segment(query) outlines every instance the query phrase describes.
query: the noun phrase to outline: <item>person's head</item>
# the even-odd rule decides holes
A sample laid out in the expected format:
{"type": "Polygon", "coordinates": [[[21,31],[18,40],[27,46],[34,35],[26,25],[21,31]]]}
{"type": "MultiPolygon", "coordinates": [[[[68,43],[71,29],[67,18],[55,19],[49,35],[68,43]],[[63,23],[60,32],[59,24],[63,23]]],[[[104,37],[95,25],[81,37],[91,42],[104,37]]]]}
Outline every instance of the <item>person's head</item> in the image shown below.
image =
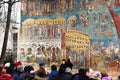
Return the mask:
{"type": "Polygon", "coordinates": [[[90,78],[94,77],[93,76],[93,70],[90,68],[85,68],[85,75],[90,78]]]}
{"type": "Polygon", "coordinates": [[[30,73],[30,71],[34,70],[34,68],[32,66],[28,65],[24,67],[24,71],[30,73]]]}
{"type": "Polygon", "coordinates": [[[6,73],[6,69],[4,67],[1,71],[2,74],[5,74],[6,73]]]}
{"type": "Polygon", "coordinates": [[[65,72],[71,73],[71,68],[69,67],[68,66],[65,70],[65,72]]]}
{"type": "Polygon", "coordinates": [[[56,65],[52,65],[51,68],[51,70],[57,70],[57,66],[56,65]]]}
{"type": "Polygon", "coordinates": [[[65,64],[66,60],[64,59],[62,59],[62,64],[65,64]]]}
{"type": "Polygon", "coordinates": [[[17,66],[16,70],[17,68],[17,71],[22,72],[23,68],[23,67],[24,66],[21,65],[17,66]]]}
{"type": "Polygon", "coordinates": [[[102,78],[103,77],[108,76],[108,73],[105,71],[101,71],[102,78]]]}
{"type": "Polygon", "coordinates": [[[45,63],[40,63],[39,66],[41,68],[45,68],[45,63]]]}
{"type": "Polygon", "coordinates": [[[44,68],[40,68],[37,72],[37,75],[42,76],[42,75],[46,75],[46,72],[44,68]]]}
{"type": "Polygon", "coordinates": [[[80,68],[78,72],[81,73],[85,72],[84,71],[84,68],[80,68]]]}
{"type": "Polygon", "coordinates": [[[8,62],[9,63],[5,63],[4,67],[10,67],[11,64],[8,62]]]}
{"type": "Polygon", "coordinates": [[[71,62],[69,58],[68,57],[67,62],[71,62]]]}

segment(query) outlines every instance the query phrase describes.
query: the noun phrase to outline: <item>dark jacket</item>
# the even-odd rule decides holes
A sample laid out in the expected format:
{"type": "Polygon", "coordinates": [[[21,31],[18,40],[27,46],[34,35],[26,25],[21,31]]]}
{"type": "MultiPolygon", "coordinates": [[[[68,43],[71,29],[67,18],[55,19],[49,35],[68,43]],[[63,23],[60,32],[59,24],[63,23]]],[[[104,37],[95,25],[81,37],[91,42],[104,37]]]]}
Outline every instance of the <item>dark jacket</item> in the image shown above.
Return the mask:
{"type": "Polygon", "coordinates": [[[24,78],[27,74],[27,72],[23,72],[20,76],[20,79],[18,80],[23,80],[24,78]]]}
{"type": "Polygon", "coordinates": [[[61,68],[65,70],[67,66],[65,65],[67,64],[61,64],[60,66],[60,70],[61,68]]]}
{"type": "Polygon", "coordinates": [[[65,76],[67,79],[67,80],[71,80],[72,78],[72,74],[68,72],[67,73],[66,71],[65,76]]]}
{"type": "Polygon", "coordinates": [[[16,79],[14,80],[19,80],[20,79],[20,75],[23,73],[19,71],[14,71],[12,76],[16,79]]]}
{"type": "Polygon", "coordinates": [[[79,75],[81,74],[77,73],[72,76],[72,80],[79,80],[79,75]]]}
{"type": "Polygon", "coordinates": [[[52,72],[48,74],[49,80],[53,80],[51,79],[55,77],[58,76],[58,71],[56,70],[52,70],[54,71],[50,71],[52,72]]]}
{"type": "Polygon", "coordinates": [[[72,70],[73,65],[71,61],[68,60],[68,62],[66,62],[66,67],[70,67],[72,70]]]}
{"type": "Polygon", "coordinates": [[[65,76],[64,74],[59,74],[59,75],[53,78],[52,80],[68,80],[65,76]]]}
{"type": "Polygon", "coordinates": [[[92,80],[90,78],[85,75],[81,74],[79,76],[79,80],[92,80]]]}
{"type": "Polygon", "coordinates": [[[48,76],[45,75],[41,76],[35,75],[34,79],[35,77],[35,80],[49,80],[48,76]]]}

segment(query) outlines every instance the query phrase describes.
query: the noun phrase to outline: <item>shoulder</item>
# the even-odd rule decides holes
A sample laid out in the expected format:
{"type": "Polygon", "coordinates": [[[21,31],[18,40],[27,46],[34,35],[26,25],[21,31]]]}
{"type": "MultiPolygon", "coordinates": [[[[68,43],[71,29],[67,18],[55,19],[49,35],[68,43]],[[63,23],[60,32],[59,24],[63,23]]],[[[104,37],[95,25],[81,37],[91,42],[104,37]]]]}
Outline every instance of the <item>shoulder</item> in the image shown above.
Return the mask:
{"type": "Polygon", "coordinates": [[[48,80],[49,79],[48,76],[44,77],[41,77],[37,75],[36,74],[34,78],[37,80],[48,80]]]}

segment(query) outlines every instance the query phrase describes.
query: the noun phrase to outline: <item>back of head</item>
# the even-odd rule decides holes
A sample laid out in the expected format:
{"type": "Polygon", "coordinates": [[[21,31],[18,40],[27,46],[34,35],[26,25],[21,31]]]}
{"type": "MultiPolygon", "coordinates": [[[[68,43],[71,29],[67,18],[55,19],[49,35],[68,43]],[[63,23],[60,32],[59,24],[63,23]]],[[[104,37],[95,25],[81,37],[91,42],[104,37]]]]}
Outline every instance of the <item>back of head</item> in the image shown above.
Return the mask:
{"type": "Polygon", "coordinates": [[[39,67],[40,67],[44,68],[45,64],[46,63],[39,63],[39,67]]]}
{"type": "Polygon", "coordinates": [[[102,77],[107,76],[108,76],[108,73],[105,71],[101,71],[101,73],[102,77]]]}
{"type": "Polygon", "coordinates": [[[31,70],[35,70],[34,69],[32,66],[28,65],[24,67],[24,71],[30,73],[31,70]]]}
{"type": "Polygon", "coordinates": [[[90,68],[87,67],[83,69],[85,70],[83,71],[85,75],[87,71],[88,73],[90,69],[90,68]]]}
{"type": "Polygon", "coordinates": [[[5,74],[6,73],[6,69],[4,67],[1,71],[2,74],[5,74]]]}
{"type": "Polygon", "coordinates": [[[88,71],[89,73],[89,68],[87,67],[85,67],[83,71],[79,73],[85,76],[88,71]]]}
{"type": "Polygon", "coordinates": [[[51,70],[57,70],[57,66],[56,65],[52,65],[51,68],[51,70]]]}
{"type": "Polygon", "coordinates": [[[40,76],[46,75],[46,73],[45,69],[41,68],[37,71],[37,75],[40,76]]]}
{"type": "Polygon", "coordinates": [[[23,66],[22,65],[18,65],[20,66],[17,66],[17,71],[22,71],[23,70],[23,66]]]}
{"type": "Polygon", "coordinates": [[[79,71],[79,73],[83,73],[85,69],[84,68],[80,68],[79,71]]]}
{"type": "Polygon", "coordinates": [[[71,62],[69,58],[68,57],[67,61],[69,64],[71,62]]]}
{"type": "Polygon", "coordinates": [[[65,72],[71,73],[71,68],[69,67],[68,66],[65,70],[65,72]]]}

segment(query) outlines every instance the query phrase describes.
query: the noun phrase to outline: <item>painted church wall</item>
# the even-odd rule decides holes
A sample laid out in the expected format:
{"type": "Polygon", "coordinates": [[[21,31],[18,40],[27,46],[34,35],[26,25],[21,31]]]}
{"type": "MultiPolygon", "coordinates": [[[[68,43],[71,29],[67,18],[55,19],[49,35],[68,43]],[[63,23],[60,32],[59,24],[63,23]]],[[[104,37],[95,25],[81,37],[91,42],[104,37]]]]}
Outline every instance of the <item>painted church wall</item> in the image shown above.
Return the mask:
{"type": "Polygon", "coordinates": [[[53,63],[60,63],[63,58],[68,59],[69,57],[75,66],[76,64],[75,68],[79,68],[85,66],[89,66],[99,70],[103,69],[107,69],[112,66],[112,67],[116,67],[120,66],[118,63],[120,63],[119,41],[119,40],[116,27],[112,16],[107,6],[106,7],[106,3],[111,3],[111,6],[113,6],[113,2],[105,2],[101,0],[46,0],[48,1],[40,0],[22,0],[21,9],[21,27],[19,31],[18,38],[18,60],[20,60],[29,63],[34,62],[41,63],[39,62],[44,62],[48,64],[49,65],[53,63]],[[115,61],[116,64],[110,64],[115,61]]]}

